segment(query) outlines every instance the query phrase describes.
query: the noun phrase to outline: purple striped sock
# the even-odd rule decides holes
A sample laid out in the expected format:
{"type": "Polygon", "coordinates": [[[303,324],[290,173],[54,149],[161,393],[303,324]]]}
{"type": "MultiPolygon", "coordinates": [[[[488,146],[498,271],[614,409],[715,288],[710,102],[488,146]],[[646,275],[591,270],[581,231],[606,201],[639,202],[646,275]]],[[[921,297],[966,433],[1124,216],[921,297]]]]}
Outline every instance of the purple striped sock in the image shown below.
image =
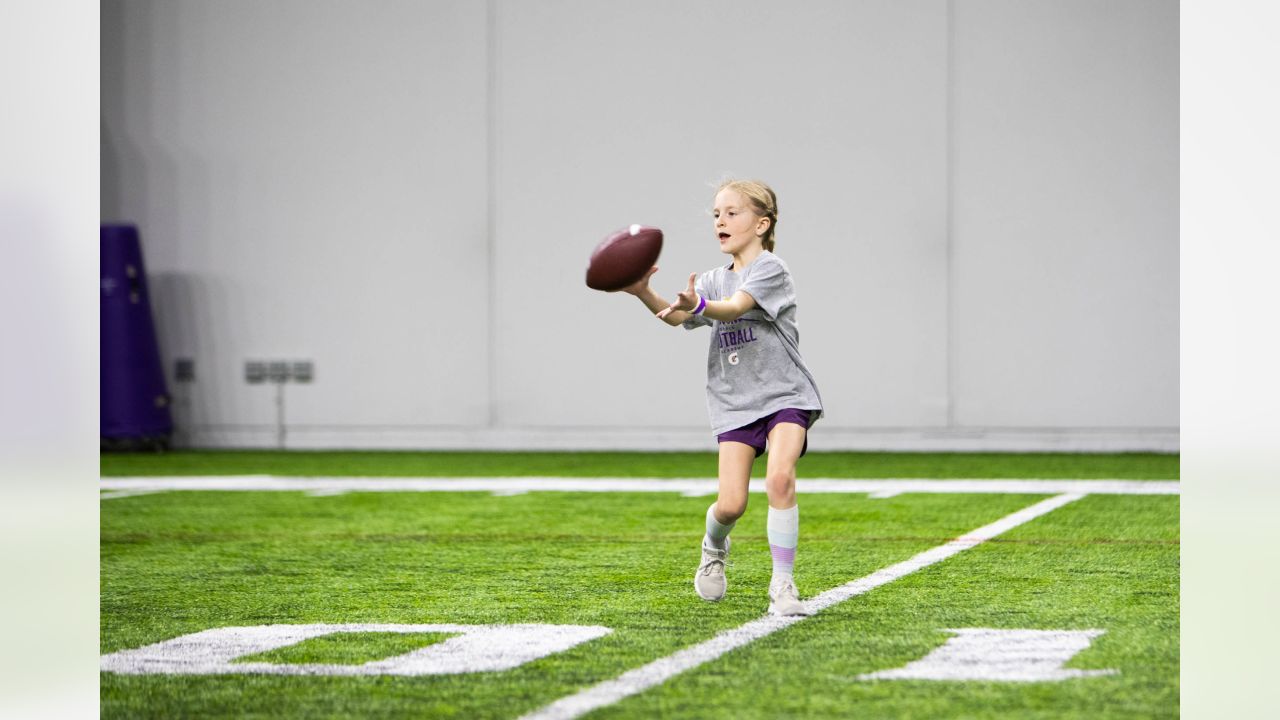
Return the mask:
{"type": "Polygon", "coordinates": [[[775,577],[782,576],[792,576],[793,570],[796,548],[788,548],[770,543],[770,547],[773,563],[773,574],[775,577]]]}
{"type": "Polygon", "coordinates": [[[767,533],[773,561],[773,579],[788,578],[792,576],[796,550],[798,543],[799,517],[798,505],[787,509],[768,508],[767,533]]]}

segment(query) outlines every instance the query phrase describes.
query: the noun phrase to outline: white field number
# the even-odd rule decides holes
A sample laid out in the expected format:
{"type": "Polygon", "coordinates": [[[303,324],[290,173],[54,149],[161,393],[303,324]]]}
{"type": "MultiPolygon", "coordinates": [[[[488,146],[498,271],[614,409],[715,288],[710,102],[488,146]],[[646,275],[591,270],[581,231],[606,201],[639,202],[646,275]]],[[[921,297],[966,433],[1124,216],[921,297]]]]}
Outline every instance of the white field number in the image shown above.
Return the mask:
{"type": "MultiPolygon", "coordinates": [[[[397,624],[311,624],[212,628],[136,649],[101,656],[101,671],[125,674],[171,674],[392,675],[411,676],[457,674],[508,670],[611,633],[606,627],[538,624],[512,625],[397,624]],[[234,662],[239,658],[283,648],[332,633],[446,633],[456,635],[442,642],[396,656],[358,665],[234,662]]],[[[921,679],[926,680],[1036,682],[1117,674],[1115,670],[1071,670],[1062,666],[1105,631],[1099,630],[1042,630],[967,628],[947,630],[955,636],[925,657],[902,667],[858,676],[863,680],[921,679]]]]}
{"type": "Polygon", "coordinates": [[[923,658],[900,668],[861,675],[858,679],[869,680],[908,679],[915,680],[1035,682],[1052,681],[1117,674],[1115,669],[1097,670],[1066,669],[1062,666],[1079,652],[1089,647],[1092,639],[1102,634],[1104,630],[1046,630],[966,628],[947,630],[955,636],[923,658]]]}
{"type": "Polygon", "coordinates": [[[531,624],[497,625],[409,624],[302,624],[216,628],[186,635],[136,649],[116,652],[100,657],[101,671],[125,674],[171,674],[194,675],[233,674],[322,675],[441,675],[508,670],[609,634],[611,629],[599,626],[531,624]],[[288,647],[310,639],[336,633],[449,633],[455,637],[400,655],[356,665],[324,664],[283,664],[264,662],[234,662],[237,658],[288,647]]]}

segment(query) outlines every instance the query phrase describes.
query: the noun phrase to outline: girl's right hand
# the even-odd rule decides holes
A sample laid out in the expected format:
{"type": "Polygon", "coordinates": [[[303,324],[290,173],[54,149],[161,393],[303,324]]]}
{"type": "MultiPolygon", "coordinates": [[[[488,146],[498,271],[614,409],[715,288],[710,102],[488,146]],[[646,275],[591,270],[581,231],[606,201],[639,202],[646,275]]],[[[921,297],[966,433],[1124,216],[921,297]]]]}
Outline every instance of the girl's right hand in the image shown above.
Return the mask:
{"type": "Polygon", "coordinates": [[[699,301],[699,296],[695,289],[696,273],[691,273],[686,290],[678,293],[676,301],[663,310],[657,313],[657,318],[664,318],[671,313],[678,310],[688,312],[696,309],[699,301]]]}
{"type": "Polygon", "coordinates": [[[621,291],[634,295],[639,295],[648,289],[649,284],[649,280],[658,270],[658,266],[653,266],[641,279],[632,284],[621,289],[621,291]]]}

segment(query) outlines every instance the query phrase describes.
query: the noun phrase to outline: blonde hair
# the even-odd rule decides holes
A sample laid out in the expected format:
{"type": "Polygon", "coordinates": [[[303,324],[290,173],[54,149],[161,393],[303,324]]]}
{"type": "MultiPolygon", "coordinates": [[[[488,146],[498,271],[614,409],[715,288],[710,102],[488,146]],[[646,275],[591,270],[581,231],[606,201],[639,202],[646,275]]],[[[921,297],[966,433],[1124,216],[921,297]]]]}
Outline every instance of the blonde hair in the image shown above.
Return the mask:
{"type": "Polygon", "coordinates": [[[770,222],[768,228],[762,237],[763,248],[772,252],[775,246],[775,229],[778,222],[778,211],[776,194],[766,183],[756,180],[731,180],[722,182],[716,192],[730,189],[739,193],[751,203],[753,211],[760,216],[768,218],[770,222]]]}

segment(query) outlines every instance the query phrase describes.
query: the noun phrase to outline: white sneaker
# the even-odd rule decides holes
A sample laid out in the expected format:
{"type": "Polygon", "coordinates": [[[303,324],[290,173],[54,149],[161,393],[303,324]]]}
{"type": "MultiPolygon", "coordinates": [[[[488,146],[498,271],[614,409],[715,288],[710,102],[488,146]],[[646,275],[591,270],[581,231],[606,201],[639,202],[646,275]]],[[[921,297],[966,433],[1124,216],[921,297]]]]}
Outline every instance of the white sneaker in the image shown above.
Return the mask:
{"type": "Polygon", "coordinates": [[[793,579],[789,577],[785,577],[771,581],[769,589],[770,603],[768,610],[769,614],[781,616],[806,616],[810,614],[808,610],[800,600],[793,579]]]}
{"type": "Polygon", "coordinates": [[[726,537],[724,551],[708,547],[704,542],[702,546],[701,562],[695,574],[694,585],[697,594],[703,599],[709,601],[720,601],[726,593],[727,583],[725,572],[725,566],[730,546],[730,540],[726,537]]]}

